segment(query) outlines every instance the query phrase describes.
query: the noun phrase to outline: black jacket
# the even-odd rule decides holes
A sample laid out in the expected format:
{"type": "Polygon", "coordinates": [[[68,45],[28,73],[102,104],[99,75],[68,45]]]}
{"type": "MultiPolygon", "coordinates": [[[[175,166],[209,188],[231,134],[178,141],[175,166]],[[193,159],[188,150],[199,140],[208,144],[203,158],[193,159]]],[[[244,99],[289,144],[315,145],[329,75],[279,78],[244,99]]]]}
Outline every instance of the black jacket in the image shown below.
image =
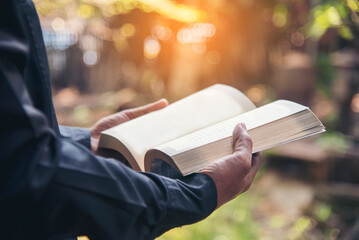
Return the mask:
{"type": "Polygon", "coordinates": [[[52,105],[47,59],[39,23],[33,3],[28,0],[2,0],[0,10],[0,239],[65,239],[85,234],[92,239],[148,239],[153,238],[174,227],[199,221],[209,215],[216,207],[216,189],[212,180],[206,174],[195,174],[179,179],[172,179],[149,173],[139,173],[114,160],[95,156],[89,149],[89,130],[65,127],[61,136],[52,105]]]}

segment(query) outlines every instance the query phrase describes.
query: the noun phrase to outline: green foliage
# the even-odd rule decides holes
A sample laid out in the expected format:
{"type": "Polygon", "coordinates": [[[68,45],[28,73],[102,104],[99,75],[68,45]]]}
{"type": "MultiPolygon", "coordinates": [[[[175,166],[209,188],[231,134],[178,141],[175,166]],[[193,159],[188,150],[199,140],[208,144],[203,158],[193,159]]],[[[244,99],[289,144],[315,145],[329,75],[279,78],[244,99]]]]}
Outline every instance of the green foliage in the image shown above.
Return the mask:
{"type": "Polygon", "coordinates": [[[297,231],[301,233],[307,230],[311,225],[311,219],[309,217],[303,216],[301,217],[295,222],[294,227],[297,231]]]}
{"type": "Polygon", "coordinates": [[[358,0],[347,0],[347,4],[350,9],[355,12],[359,12],[359,4],[358,0]]]}
{"type": "Polygon", "coordinates": [[[324,134],[319,138],[319,144],[322,148],[326,149],[330,149],[333,151],[340,153],[345,153],[347,149],[349,149],[351,146],[350,142],[344,134],[337,132],[333,131],[331,132],[327,132],[324,134]]]}
{"type": "Polygon", "coordinates": [[[309,24],[308,35],[313,36],[317,38],[321,37],[328,28],[333,27],[339,27],[342,23],[342,19],[347,17],[347,13],[344,6],[342,2],[338,1],[332,2],[333,1],[328,1],[315,7],[311,10],[313,21],[309,24]]]}
{"type": "Polygon", "coordinates": [[[277,28],[282,28],[288,25],[288,19],[289,13],[287,5],[284,5],[286,4],[279,2],[281,3],[277,3],[274,7],[274,11],[272,19],[274,26],[279,27],[277,28]]]}
{"type": "Polygon", "coordinates": [[[353,34],[349,27],[347,26],[341,26],[338,30],[339,35],[343,38],[347,40],[353,40],[354,38],[353,34]]]}
{"type": "Polygon", "coordinates": [[[75,108],[74,107],[73,114],[73,119],[75,124],[81,126],[86,126],[90,121],[91,123],[91,117],[92,115],[90,110],[88,106],[84,105],[80,105],[75,108]]]}
{"type": "Polygon", "coordinates": [[[322,203],[315,206],[314,211],[315,216],[319,221],[324,222],[329,218],[332,212],[330,205],[326,204],[327,203],[322,203]]]}
{"type": "Polygon", "coordinates": [[[325,125],[327,129],[328,130],[335,129],[337,127],[338,123],[339,119],[340,121],[339,114],[337,112],[333,112],[329,114],[328,114],[325,119],[325,125]]]}
{"type": "Polygon", "coordinates": [[[258,196],[245,193],[235,199],[229,203],[223,206],[204,221],[192,225],[174,229],[168,232],[159,238],[160,240],[193,239],[200,240],[221,239],[236,240],[234,239],[247,240],[259,239],[259,228],[258,223],[253,219],[252,211],[258,202],[258,196]]]}
{"type": "Polygon", "coordinates": [[[350,40],[354,39],[353,33],[349,27],[350,23],[350,17],[351,11],[355,12],[359,12],[359,4],[357,0],[349,0],[345,1],[337,0],[328,0],[314,7],[310,10],[311,16],[311,21],[305,26],[307,37],[313,37],[318,39],[325,33],[328,28],[335,28],[338,30],[338,34],[345,39],[350,40]]]}
{"type": "Polygon", "coordinates": [[[316,59],[317,78],[317,82],[318,86],[323,92],[327,97],[331,97],[331,86],[335,76],[335,71],[331,62],[331,59],[329,53],[319,53],[316,59]]]}

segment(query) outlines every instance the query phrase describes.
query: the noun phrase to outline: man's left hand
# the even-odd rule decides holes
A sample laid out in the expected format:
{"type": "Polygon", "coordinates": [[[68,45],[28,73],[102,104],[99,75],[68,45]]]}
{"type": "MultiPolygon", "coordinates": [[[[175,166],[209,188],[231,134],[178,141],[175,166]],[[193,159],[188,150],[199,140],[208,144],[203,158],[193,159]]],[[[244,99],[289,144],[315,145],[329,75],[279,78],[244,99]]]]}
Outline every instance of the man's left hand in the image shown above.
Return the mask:
{"type": "Polygon", "coordinates": [[[125,110],[100,119],[91,129],[91,148],[92,152],[97,153],[99,141],[100,133],[105,130],[128,121],[138,117],[146,114],[166,107],[168,103],[166,99],[161,99],[161,100],[151,103],[147,105],[136,108],[125,110]]]}

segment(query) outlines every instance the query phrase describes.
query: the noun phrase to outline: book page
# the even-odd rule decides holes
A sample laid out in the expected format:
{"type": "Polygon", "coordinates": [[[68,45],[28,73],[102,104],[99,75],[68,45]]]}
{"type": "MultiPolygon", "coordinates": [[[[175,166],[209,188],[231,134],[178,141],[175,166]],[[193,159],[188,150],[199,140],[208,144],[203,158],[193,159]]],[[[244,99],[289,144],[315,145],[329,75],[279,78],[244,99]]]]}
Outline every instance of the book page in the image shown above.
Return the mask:
{"type": "Polygon", "coordinates": [[[250,130],[250,135],[253,141],[253,151],[255,152],[260,151],[282,144],[298,139],[304,136],[307,136],[313,133],[319,133],[326,129],[325,128],[312,112],[308,109],[301,112],[287,117],[272,123],[267,126],[262,126],[258,128],[250,130]]]}
{"type": "Polygon", "coordinates": [[[234,128],[239,123],[245,123],[248,130],[258,127],[299,112],[304,111],[308,107],[289,101],[283,100],[279,100],[253,110],[231,118],[188,135],[174,140],[157,147],[155,148],[164,152],[170,156],[173,156],[181,153],[193,148],[213,142],[231,136],[234,128]]]}
{"type": "MultiPolygon", "coordinates": [[[[184,175],[186,175],[199,170],[212,163],[219,159],[231,154],[233,151],[233,140],[232,136],[204,145],[171,157],[177,165],[173,166],[184,175]]],[[[283,144],[291,142],[306,137],[326,131],[322,126],[317,126],[306,130],[297,129],[297,133],[293,134],[285,134],[279,137],[274,137],[263,142],[262,144],[254,144],[253,153],[277,146],[283,144]]],[[[273,124],[277,127],[272,129],[272,134],[276,135],[275,132],[279,132],[283,127],[279,124],[273,124]]],[[[165,156],[164,160],[166,160],[170,157],[162,153],[162,157],[159,151],[155,155],[161,160],[163,155],[165,156]]],[[[252,138],[253,142],[256,143],[257,140],[263,138],[252,138]]],[[[251,130],[249,130],[249,135],[251,135],[251,130]]]]}
{"type": "Polygon", "coordinates": [[[302,130],[302,128],[311,127],[320,123],[307,107],[288,101],[280,100],[256,109],[234,117],[214,125],[198,131],[183,137],[164,144],[155,148],[158,151],[172,158],[178,168],[183,174],[187,174],[208,165],[208,163],[232,153],[233,152],[232,141],[232,133],[236,124],[241,123],[245,123],[251,136],[251,131],[255,135],[252,139],[254,143],[254,148],[256,148],[256,140],[260,143],[257,149],[261,149],[261,142],[267,135],[268,141],[264,140],[265,143],[271,144],[270,140],[273,135],[276,141],[275,135],[278,134],[278,138],[283,137],[282,141],[287,141],[286,136],[302,130]],[[306,118],[299,115],[296,118],[295,115],[306,112],[312,117],[309,123],[306,118]],[[277,126],[273,128],[273,122],[278,122],[277,126]],[[281,131],[285,133],[284,136],[280,136],[281,131]],[[257,129],[264,129],[260,131],[253,131],[257,129]],[[282,121],[280,119],[287,119],[282,121]],[[315,122],[313,126],[312,122],[315,122]]]}
{"type": "MultiPolygon", "coordinates": [[[[133,166],[135,170],[140,170],[144,171],[144,158],[146,151],[157,146],[219,122],[245,112],[255,109],[254,105],[246,96],[236,89],[225,85],[217,84],[191,95],[172,104],[165,108],[145,115],[110,129],[103,132],[101,137],[102,139],[104,135],[107,142],[112,142],[110,146],[121,146],[113,142],[115,138],[122,143],[133,156],[136,160],[138,164],[138,168],[133,166]]],[[[100,142],[100,147],[106,147],[109,143],[103,144],[100,142]]],[[[122,151],[117,148],[116,150],[122,151]]]]}

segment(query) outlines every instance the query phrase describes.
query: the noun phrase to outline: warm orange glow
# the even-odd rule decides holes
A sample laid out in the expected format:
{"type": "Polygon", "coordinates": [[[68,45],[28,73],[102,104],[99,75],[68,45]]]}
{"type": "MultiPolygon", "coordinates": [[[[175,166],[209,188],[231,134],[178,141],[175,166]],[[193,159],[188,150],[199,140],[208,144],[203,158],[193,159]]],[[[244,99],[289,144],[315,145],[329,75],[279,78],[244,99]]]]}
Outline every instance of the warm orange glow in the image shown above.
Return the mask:
{"type": "Polygon", "coordinates": [[[192,44],[192,49],[195,53],[200,54],[202,54],[206,52],[207,48],[207,47],[206,43],[194,43],[196,44],[192,44]]]}
{"type": "Polygon", "coordinates": [[[194,23],[196,24],[192,24],[188,27],[185,27],[180,29],[177,34],[177,39],[179,42],[183,44],[188,43],[200,43],[205,42],[211,37],[215,34],[216,29],[214,25],[210,23],[194,23]]]}
{"type": "Polygon", "coordinates": [[[77,240],[91,240],[86,236],[79,236],[78,238],[77,236],[77,240]]]}
{"type": "Polygon", "coordinates": [[[172,35],[172,30],[170,28],[160,25],[154,25],[156,26],[152,27],[151,32],[153,36],[162,41],[169,41],[171,39],[172,35]]]}
{"type": "Polygon", "coordinates": [[[355,94],[352,99],[351,106],[352,111],[358,113],[359,111],[359,93],[357,94],[355,94]]]}
{"type": "Polygon", "coordinates": [[[261,84],[257,84],[249,89],[246,94],[254,103],[257,103],[261,101],[265,98],[266,92],[266,88],[265,86],[261,84]]]}
{"type": "Polygon", "coordinates": [[[209,53],[208,51],[206,58],[207,58],[207,62],[210,64],[214,65],[218,64],[221,60],[221,54],[217,51],[210,51],[209,53]]]}
{"type": "Polygon", "coordinates": [[[185,5],[177,4],[169,0],[137,0],[137,2],[143,3],[149,7],[155,9],[153,10],[172,19],[183,22],[196,22],[206,20],[207,16],[205,12],[188,7],[185,5]]]}
{"type": "MultiPolygon", "coordinates": [[[[170,0],[136,0],[132,1],[124,0],[86,0],[86,2],[91,3],[98,5],[104,6],[108,6],[115,3],[123,3],[124,5],[128,5],[132,4],[134,6],[138,7],[145,12],[149,12],[153,11],[165,16],[171,19],[182,22],[186,22],[190,23],[204,21],[207,19],[207,14],[203,11],[192,8],[182,4],[178,4],[170,0]]],[[[127,10],[127,9],[110,8],[109,13],[113,15],[119,14],[127,10]]],[[[82,9],[86,18],[90,14],[88,9],[82,9]]]]}

